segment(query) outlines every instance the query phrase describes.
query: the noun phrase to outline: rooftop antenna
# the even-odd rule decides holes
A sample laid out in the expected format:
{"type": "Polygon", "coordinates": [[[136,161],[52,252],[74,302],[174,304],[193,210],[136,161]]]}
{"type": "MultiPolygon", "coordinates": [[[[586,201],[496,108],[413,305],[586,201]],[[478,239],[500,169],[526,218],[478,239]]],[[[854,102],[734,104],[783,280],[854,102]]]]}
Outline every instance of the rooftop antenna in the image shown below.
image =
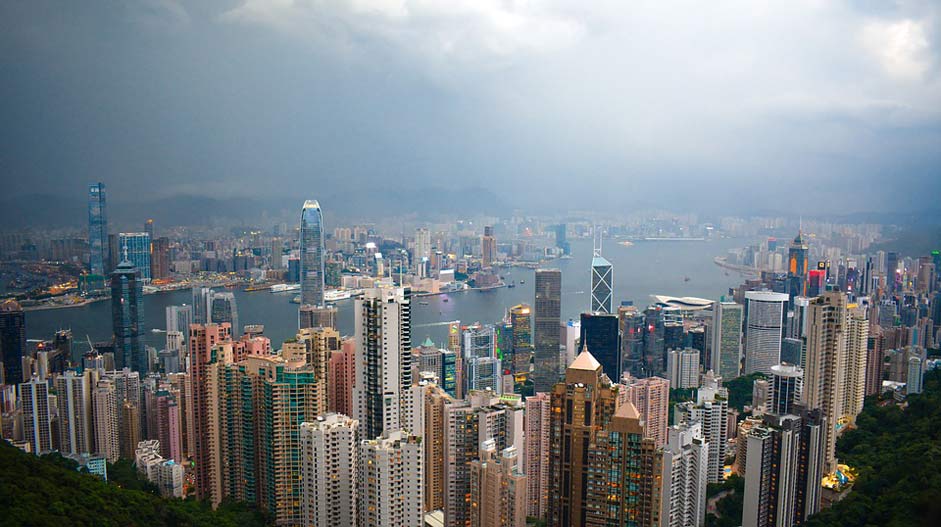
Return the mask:
{"type": "Polygon", "coordinates": [[[597,225],[594,226],[593,245],[593,256],[601,256],[602,252],[603,236],[600,227],[597,225]]]}

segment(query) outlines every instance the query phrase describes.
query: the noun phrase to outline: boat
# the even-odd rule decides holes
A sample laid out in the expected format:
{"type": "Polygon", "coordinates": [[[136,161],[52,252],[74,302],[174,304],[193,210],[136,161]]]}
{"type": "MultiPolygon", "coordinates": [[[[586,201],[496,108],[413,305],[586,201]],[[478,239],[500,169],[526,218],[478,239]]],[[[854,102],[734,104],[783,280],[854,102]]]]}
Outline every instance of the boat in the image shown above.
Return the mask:
{"type": "Polygon", "coordinates": [[[155,328],[150,331],[153,333],[165,333],[166,331],[162,329],[155,328]]]}
{"type": "Polygon", "coordinates": [[[333,290],[328,290],[324,292],[324,301],[334,302],[351,298],[351,292],[348,290],[341,290],[335,289],[333,290]]]}
{"type": "Polygon", "coordinates": [[[517,286],[513,283],[511,283],[506,286],[508,288],[514,288],[517,286]]]}
{"type": "Polygon", "coordinates": [[[685,275],[683,281],[685,282],[689,282],[691,280],[690,277],[686,276],[685,275]]]}
{"type": "Polygon", "coordinates": [[[525,280],[520,280],[520,284],[525,284],[525,280]]]}
{"type": "Polygon", "coordinates": [[[427,305],[430,304],[426,301],[421,301],[420,300],[419,305],[427,305]]]}
{"type": "Polygon", "coordinates": [[[280,293],[299,290],[300,288],[300,284],[275,284],[270,287],[271,293],[280,293]]]}
{"type": "Polygon", "coordinates": [[[443,300],[443,302],[449,302],[449,300],[446,296],[443,300]]]}

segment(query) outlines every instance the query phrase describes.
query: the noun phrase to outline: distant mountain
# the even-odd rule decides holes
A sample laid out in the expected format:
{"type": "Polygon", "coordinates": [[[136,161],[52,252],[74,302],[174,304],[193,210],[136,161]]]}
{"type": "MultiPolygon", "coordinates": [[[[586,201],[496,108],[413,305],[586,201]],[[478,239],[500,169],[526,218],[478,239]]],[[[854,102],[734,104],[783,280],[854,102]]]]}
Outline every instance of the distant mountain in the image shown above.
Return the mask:
{"type": "MultiPolygon", "coordinates": [[[[464,214],[506,215],[511,210],[506,202],[490,190],[481,188],[446,189],[438,188],[415,190],[386,188],[382,189],[365,189],[355,192],[298,194],[281,198],[246,197],[240,198],[217,198],[205,196],[183,195],[164,198],[123,200],[109,196],[108,205],[109,221],[114,229],[142,228],[144,221],[152,217],[159,226],[252,225],[267,227],[279,221],[295,221],[304,199],[319,199],[328,221],[373,221],[403,215],[430,216],[464,214]]],[[[28,227],[51,228],[84,228],[87,221],[87,204],[83,196],[36,194],[0,198],[0,230],[9,231],[28,227]]]]}

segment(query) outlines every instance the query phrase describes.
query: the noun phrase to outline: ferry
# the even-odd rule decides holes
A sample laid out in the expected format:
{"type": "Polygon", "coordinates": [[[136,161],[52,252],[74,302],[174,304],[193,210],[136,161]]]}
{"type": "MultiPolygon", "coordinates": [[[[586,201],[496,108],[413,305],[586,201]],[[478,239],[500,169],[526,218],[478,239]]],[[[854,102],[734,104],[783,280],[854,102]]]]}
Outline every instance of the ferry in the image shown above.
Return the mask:
{"type": "Polygon", "coordinates": [[[300,284],[275,284],[270,287],[271,293],[281,293],[285,292],[296,291],[300,289],[300,284]]]}
{"type": "Polygon", "coordinates": [[[352,295],[349,290],[326,290],[324,293],[324,300],[328,302],[334,302],[336,301],[350,299],[352,295]]]}

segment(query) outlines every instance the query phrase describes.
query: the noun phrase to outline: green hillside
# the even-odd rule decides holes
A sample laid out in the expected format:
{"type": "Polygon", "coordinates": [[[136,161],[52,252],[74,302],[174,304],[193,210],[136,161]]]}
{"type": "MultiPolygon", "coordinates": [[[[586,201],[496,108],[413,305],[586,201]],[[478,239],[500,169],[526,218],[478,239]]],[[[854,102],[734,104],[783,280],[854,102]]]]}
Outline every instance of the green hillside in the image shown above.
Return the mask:
{"type": "Polygon", "coordinates": [[[109,526],[265,526],[264,517],[242,505],[225,504],[214,512],[207,504],[193,500],[177,500],[165,499],[146,491],[125,489],[115,484],[102,481],[93,476],[76,471],[74,462],[57,455],[38,457],[21,451],[0,440],[0,525],[34,526],[92,525],[109,526]]]}

